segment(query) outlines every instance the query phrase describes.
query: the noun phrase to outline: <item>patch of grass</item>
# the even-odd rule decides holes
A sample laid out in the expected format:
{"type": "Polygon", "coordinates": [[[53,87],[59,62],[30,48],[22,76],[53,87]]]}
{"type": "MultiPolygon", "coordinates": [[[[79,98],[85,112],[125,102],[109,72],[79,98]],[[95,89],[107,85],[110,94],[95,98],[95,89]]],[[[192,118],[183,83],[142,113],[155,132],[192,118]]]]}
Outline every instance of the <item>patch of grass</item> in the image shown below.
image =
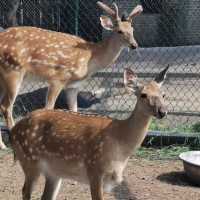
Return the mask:
{"type": "Polygon", "coordinates": [[[158,122],[154,119],[153,119],[150,125],[149,130],[156,131],[169,131],[170,129],[165,122],[161,120],[161,121],[158,122]]]}
{"type": "Polygon", "coordinates": [[[199,132],[200,134],[200,122],[198,122],[194,124],[193,123],[192,128],[194,132],[199,132]]]}
{"type": "Polygon", "coordinates": [[[173,128],[170,128],[168,124],[164,121],[159,121],[159,122],[154,119],[151,124],[149,128],[149,130],[156,131],[166,131],[180,133],[200,133],[200,122],[199,122],[192,124],[188,125],[190,124],[182,124],[177,126],[173,128]]]}
{"type": "Polygon", "coordinates": [[[189,151],[190,149],[190,147],[184,146],[174,146],[175,145],[166,147],[158,148],[150,148],[142,147],[137,150],[136,155],[136,156],[140,158],[144,158],[150,160],[163,160],[178,159],[179,154],[183,152],[189,151]]]}

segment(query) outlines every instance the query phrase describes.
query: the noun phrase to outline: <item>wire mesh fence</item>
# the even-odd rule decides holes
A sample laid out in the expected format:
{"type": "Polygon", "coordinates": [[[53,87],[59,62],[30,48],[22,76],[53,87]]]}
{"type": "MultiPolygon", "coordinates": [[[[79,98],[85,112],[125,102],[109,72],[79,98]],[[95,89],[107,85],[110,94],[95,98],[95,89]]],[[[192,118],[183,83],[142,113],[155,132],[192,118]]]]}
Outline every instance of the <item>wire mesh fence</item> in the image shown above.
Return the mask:
{"type": "MultiPolygon", "coordinates": [[[[126,12],[130,12],[133,7],[139,3],[143,5],[144,11],[142,15],[135,18],[133,24],[135,29],[134,34],[139,44],[140,48],[136,51],[123,51],[115,64],[96,74],[82,86],[81,91],[89,91],[94,93],[101,90],[100,95],[88,107],[80,110],[87,112],[93,112],[111,116],[117,118],[126,118],[134,107],[136,100],[134,96],[126,95],[121,95],[123,89],[121,86],[124,69],[128,67],[137,72],[138,76],[145,80],[153,79],[154,75],[167,65],[170,65],[169,75],[164,86],[169,112],[168,118],[158,124],[155,120],[151,128],[156,129],[186,131],[191,128],[192,124],[198,125],[200,113],[200,75],[199,71],[200,63],[200,22],[198,19],[200,15],[200,2],[196,0],[159,0],[155,1],[151,0],[116,0],[121,13],[126,12]]],[[[97,0],[17,0],[13,1],[9,0],[0,0],[0,25],[5,28],[14,25],[13,20],[20,26],[24,25],[40,27],[52,30],[74,34],[93,42],[97,42],[107,37],[110,33],[102,29],[99,18],[102,12],[96,5],[97,0]],[[10,18],[10,12],[14,17],[10,18]]],[[[26,113],[37,108],[44,106],[45,99],[45,95],[38,95],[38,89],[46,90],[46,83],[42,80],[32,76],[27,76],[24,81],[20,94],[15,102],[14,113],[16,117],[22,116],[26,113]]],[[[61,102],[66,102],[63,93],[57,100],[61,102]]],[[[111,6],[112,0],[103,1],[111,6]]],[[[197,129],[191,131],[198,131],[197,129]]]]}

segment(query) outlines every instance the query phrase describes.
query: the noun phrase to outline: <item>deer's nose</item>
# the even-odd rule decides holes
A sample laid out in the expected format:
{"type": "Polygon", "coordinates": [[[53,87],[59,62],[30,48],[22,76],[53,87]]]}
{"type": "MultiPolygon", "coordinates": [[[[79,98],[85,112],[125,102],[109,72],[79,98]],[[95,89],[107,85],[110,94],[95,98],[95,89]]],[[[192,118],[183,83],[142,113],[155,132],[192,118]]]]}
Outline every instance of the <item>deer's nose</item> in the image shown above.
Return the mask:
{"type": "Polygon", "coordinates": [[[167,113],[165,112],[158,111],[158,118],[160,118],[160,119],[166,116],[167,113]]]}
{"type": "Polygon", "coordinates": [[[138,48],[138,46],[137,42],[132,42],[130,45],[131,50],[132,49],[134,49],[138,48]]]}
{"type": "Polygon", "coordinates": [[[157,118],[161,119],[167,115],[167,111],[166,108],[159,108],[157,114],[157,118]]]}

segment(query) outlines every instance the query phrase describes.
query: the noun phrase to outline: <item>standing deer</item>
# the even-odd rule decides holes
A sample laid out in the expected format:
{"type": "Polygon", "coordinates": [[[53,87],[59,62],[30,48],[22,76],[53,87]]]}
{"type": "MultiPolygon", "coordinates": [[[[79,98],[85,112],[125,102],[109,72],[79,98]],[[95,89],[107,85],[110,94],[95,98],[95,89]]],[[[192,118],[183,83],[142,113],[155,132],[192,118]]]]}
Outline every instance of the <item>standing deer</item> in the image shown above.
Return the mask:
{"type": "Polygon", "coordinates": [[[11,7],[7,15],[7,24],[10,26],[16,26],[18,25],[17,18],[17,11],[19,8],[20,4],[20,0],[12,0],[11,3],[11,7]]]}
{"type": "Polygon", "coordinates": [[[123,172],[129,158],[134,150],[140,146],[147,132],[152,117],[154,116],[159,119],[163,118],[167,114],[162,92],[160,88],[165,78],[168,67],[157,76],[155,80],[143,85],[138,82],[134,73],[130,70],[125,71],[125,82],[127,89],[134,90],[137,97],[137,102],[134,110],[129,118],[125,120],[118,120],[104,117],[80,114],[80,113],[65,112],[60,110],[39,110],[32,113],[17,123],[11,131],[11,142],[16,158],[20,163],[25,175],[25,183],[22,191],[23,195],[23,200],[30,200],[33,187],[35,182],[40,174],[44,175],[46,179],[45,188],[42,196],[42,200],[55,200],[57,196],[61,183],[61,178],[68,178],[85,183],[89,183],[91,191],[92,200],[103,200],[103,188],[111,188],[122,181],[123,177],[123,172]]]}
{"type": "MultiPolygon", "coordinates": [[[[101,2],[96,3],[109,15],[113,18],[115,25],[114,25],[109,17],[105,16],[101,16],[100,19],[102,27],[113,32],[111,36],[98,43],[88,42],[76,36],[41,29],[33,27],[21,27],[11,28],[0,34],[0,101],[1,105],[0,107],[5,118],[8,127],[11,128],[14,124],[12,116],[13,105],[24,76],[28,71],[44,78],[49,82],[49,88],[46,103],[46,109],[53,109],[57,97],[64,86],[67,88],[78,88],[82,83],[82,81],[88,78],[92,74],[114,62],[125,47],[129,47],[133,49],[137,48],[138,44],[134,38],[133,33],[132,21],[133,17],[141,13],[143,8],[139,5],[135,7],[126,20],[123,16],[123,21],[120,19],[117,5],[114,3],[114,10],[101,2]]],[[[77,89],[73,89],[70,93],[69,104],[69,108],[74,111],[77,111],[77,89]]],[[[0,136],[0,149],[5,147],[0,136]]]]}

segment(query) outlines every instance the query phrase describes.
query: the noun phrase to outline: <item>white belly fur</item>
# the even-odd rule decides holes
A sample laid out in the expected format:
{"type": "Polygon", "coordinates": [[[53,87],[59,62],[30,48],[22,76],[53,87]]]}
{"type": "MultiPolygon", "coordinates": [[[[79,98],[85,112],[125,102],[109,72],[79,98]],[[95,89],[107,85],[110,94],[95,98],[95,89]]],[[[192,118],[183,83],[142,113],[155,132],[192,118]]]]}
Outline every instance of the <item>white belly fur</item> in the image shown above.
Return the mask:
{"type": "Polygon", "coordinates": [[[117,161],[113,161],[112,166],[111,164],[112,172],[107,175],[105,175],[104,182],[104,190],[107,192],[111,192],[114,187],[115,187],[123,181],[123,172],[127,164],[128,158],[125,162],[117,161]]]}

